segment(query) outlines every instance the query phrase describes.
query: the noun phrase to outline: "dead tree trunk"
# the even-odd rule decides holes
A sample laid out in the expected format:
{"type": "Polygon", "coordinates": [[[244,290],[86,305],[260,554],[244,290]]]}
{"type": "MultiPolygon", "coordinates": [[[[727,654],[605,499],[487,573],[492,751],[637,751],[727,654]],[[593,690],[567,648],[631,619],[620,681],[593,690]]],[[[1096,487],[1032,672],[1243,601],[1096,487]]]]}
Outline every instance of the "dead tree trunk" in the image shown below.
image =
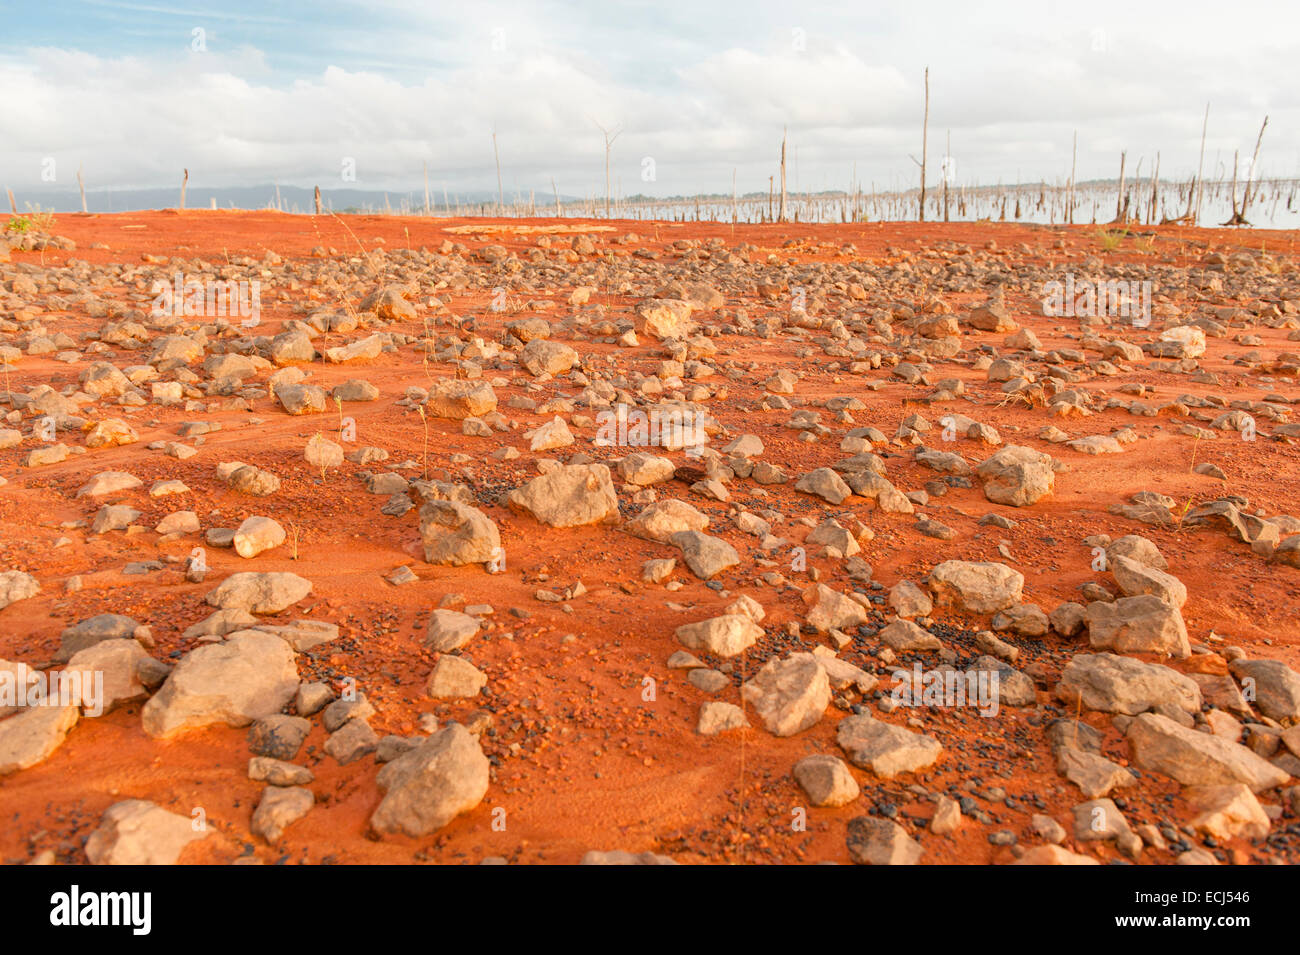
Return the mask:
{"type": "Polygon", "coordinates": [[[1233,216],[1225,225],[1233,224],[1241,219],[1241,214],[1237,206],[1236,192],[1237,176],[1237,171],[1239,156],[1239,152],[1234,150],[1234,159],[1231,183],[1230,188],[1230,200],[1233,211],[1233,216]]]}
{"type": "Polygon", "coordinates": [[[1072,163],[1070,181],[1067,197],[1067,224],[1073,224],[1073,217],[1077,160],[1077,129],[1073,135],[1072,163]]]}
{"type": "MultiPolygon", "coordinates": [[[[316,215],[322,215],[322,208],[321,193],[318,185],[314,189],[314,207],[316,215]]],[[[426,189],[426,213],[428,204],[427,197],[427,186],[426,189]]]]}
{"type": "Polygon", "coordinates": [[[943,217],[945,223],[949,222],[949,181],[951,173],[950,131],[948,131],[946,140],[945,157],[943,172],[943,217]]]}
{"type": "Polygon", "coordinates": [[[183,177],[180,195],[180,201],[179,210],[184,211],[186,207],[186,195],[188,180],[188,168],[183,169],[183,177]]]}
{"type": "Polygon", "coordinates": [[[1203,192],[1203,181],[1202,174],[1206,135],[1208,127],[1208,116],[1210,105],[1207,101],[1203,124],[1203,128],[1196,184],[1196,202],[1192,225],[1196,225],[1199,221],[1203,192]]]}
{"type": "Polygon", "coordinates": [[[1117,205],[1115,222],[1123,224],[1125,212],[1124,205],[1125,169],[1126,156],[1126,152],[1121,152],[1121,164],[1118,185],[1117,205]]]}
{"type": "Polygon", "coordinates": [[[1181,223],[1196,226],[1199,221],[1203,192],[1203,166],[1206,136],[1208,128],[1208,114],[1210,105],[1207,101],[1203,122],[1203,127],[1197,173],[1194,179],[1190,182],[1188,191],[1186,212],[1180,217],[1162,219],[1161,224],[1174,224],[1181,223]]]}
{"type": "Polygon", "coordinates": [[[605,216],[608,220],[611,216],[610,206],[611,198],[610,161],[611,150],[613,142],[622,131],[617,129],[612,137],[602,125],[596,124],[603,134],[605,141],[605,175],[606,183],[605,216]]]}
{"type": "Polygon", "coordinates": [[[1243,191],[1240,209],[1237,207],[1235,187],[1236,181],[1236,153],[1234,153],[1234,165],[1233,184],[1231,196],[1233,212],[1233,216],[1223,226],[1238,225],[1249,225],[1246,215],[1251,197],[1251,189],[1252,183],[1256,177],[1257,163],[1263,135],[1269,118],[1265,116],[1250,163],[1249,173],[1243,191]]]}
{"type": "Polygon", "coordinates": [[[786,201],[787,197],[786,186],[786,132],[783,128],[783,137],[781,149],[780,164],[780,182],[781,190],[780,195],[779,216],[778,221],[783,222],[786,220],[786,201]]]}
{"type": "Polygon", "coordinates": [[[732,233],[734,237],[734,231],[738,216],[737,181],[737,169],[733,166],[733,187],[732,210],[733,214],[732,221],[732,233]]]}
{"type": "Polygon", "coordinates": [[[925,221],[926,179],[927,154],[928,146],[928,114],[929,100],[928,77],[928,65],[924,74],[924,88],[925,92],[923,122],[923,146],[921,164],[921,178],[919,216],[919,221],[925,221]]]}
{"type": "Polygon", "coordinates": [[[499,201],[498,202],[498,215],[504,207],[502,182],[496,133],[493,130],[492,138],[498,182],[499,201]]]}
{"type": "Polygon", "coordinates": [[[1156,172],[1153,173],[1151,179],[1151,207],[1147,211],[1147,225],[1151,225],[1152,222],[1156,221],[1156,206],[1158,197],[1157,193],[1160,188],[1160,153],[1156,152],[1156,172]]]}

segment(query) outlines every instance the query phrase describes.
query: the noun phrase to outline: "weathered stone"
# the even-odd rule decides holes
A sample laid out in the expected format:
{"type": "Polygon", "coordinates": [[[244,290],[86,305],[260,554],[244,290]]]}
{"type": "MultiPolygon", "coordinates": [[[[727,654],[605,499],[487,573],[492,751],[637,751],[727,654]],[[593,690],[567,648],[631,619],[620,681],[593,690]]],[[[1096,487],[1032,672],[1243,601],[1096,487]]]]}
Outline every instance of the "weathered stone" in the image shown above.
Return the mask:
{"type": "Polygon", "coordinates": [[[838,505],[851,496],[852,490],[835,471],[829,468],[819,468],[804,475],[795,483],[795,490],[820,497],[833,505],[838,505]]]}
{"type": "Polygon", "coordinates": [[[811,755],[800,760],[793,766],[793,775],[808,797],[814,807],[838,807],[856,800],[860,794],[860,787],[842,760],[832,755],[811,755]]]}
{"type": "Polygon", "coordinates": [[[1109,563],[1117,584],[1126,596],[1147,594],[1153,595],[1175,608],[1181,609],[1187,598],[1187,589],[1177,578],[1161,570],[1145,565],[1123,555],[1118,555],[1109,563]]]}
{"type": "Polygon", "coordinates": [[[497,398],[491,386],[483,381],[472,381],[453,379],[438,379],[431,384],[428,390],[428,398],[425,408],[430,417],[460,420],[470,417],[481,417],[496,410],[497,398]]]}
{"type": "Polygon", "coordinates": [[[143,482],[134,476],[124,472],[109,471],[97,474],[79,488],[75,494],[75,498],[90,497],[95,498],[118,494],[142,486],[143,482]]]}
{"type": "Polygon", "coordinates": [[[379,738],[365,718],[359,716],[347,720],[339,727],[334,730],[324,744],[324,751],[342,765],[346,765],[374,752],[378,749],[379,738]]]}
{"type": "Polygon", "coordinates": [[[327,406],[327,398],[323,389],[317,386],[301,384],[283,384],[275,389],[275,395],[286,412],[291,415],[319,414],[325,411],[327,406]]]}
{"type": "Polygon", "coordinates": [[[756,642],[763,634],[763,630],[749,616],[740,614],[725,614],[710,619],[680,626],[675,631],[676,638],[687,648],[702,650],[723,657],[735,656],[756,642]]]}
{"type": "Polygon", "coordinates": [[[459,566],[476,562],[500,567],[504,555],[497,526],[488,516],[478,509],[457,501],[445,500],[429,500],[420,509],[420,532],[426,563],[459,566]]]}
{"type": "Polygon", "coordinates": [[[867,714],[846,717],[837,727],[836,740],[854,765],[869,770],[879,777],[888,779],[905,772],[914,772],[932,765],[942,753],[942,745],[933,738],[878,720],[867,714]]]}
{"type": "Polygon", "coordinates": [[[935,597],[935,603],[942,607],[951,607],[977,614],[993,614],[1020,602],[1024,581],[1023,575],[1004,564],[992,562],[976,562],[949,560],[935,566],[928,577],[928,584],[935,597]]]}
{"type": "Polygon", "coordinates": [[[1113,650],[1120,653],[1162,653],[1177,658],[1184,658],[1190,655],[1190,645],[1184,622],[1178,609],[1152,595],[1141,595],[1121,598],[1113,602],[1093,601],[1086,607],[1085,618],[1089,633],[1089,640],[1091,648],[1113,650]]]}
{"type": "Polygon", "coordinates": [[[634,854],[620,850],[605,852],[593,850],[585,853],[579,865],[677,865],[681,864],[667,856],[659,855],[648,851],[638,854],[634,854]]]}
{"type": "Polygon", "coordinates": [[[431,736],[418,746],[383,767],[375,781],[386,794],[371,817],[371,825],[378,833],[401,833],[413,837],[420,837],[440,829],[457,816],[476,807],[488,790],[490,764],[475,738],[460,724],[453,723],[431,736]]]}
{"type": "Polygon", "coordinates": [[[899,824],[888,819],[878,817],[860,816],[849,821],[847,833],[847,846],[852,862],[861,865],[914,865],[918,863],[922,854],[922,848],[899,824]]]}
{"type": "Polygon", "coordinates": [[[101,534],[119,530],[125,530],[141,516],[141,511],[127,505],[104,505],[96,514],[91,523],[90,529],[93,534],[101,534]]]}
{"type": "Polygon", "coordinates": [[[1054,609],[1049,616],[1049,622],[1052,628],[1059,634],[1065,637],[1074,637],[1081,633],[1086,625],[1086,608],[1081,604],[1074,602],[1063,602],[1054,609]]]}
{"type": "Polygon", "coordinates": [[[1190,806],[1197,814],[1190,824],[1195,830],[1219,840],[1239,838],[1258,840],[1267,838],[1271,828],[1270,819],[1249,787],[1239,783],[1234,784],[1190,787],[1182,793],[1190,806]]]}
{"type": "Polygon", "coordinates": [[[232,490],[254,496],[268,496],[279,490],[281,483],[277,476],[269,472],[250,465],[238,465],[230,470],[225,479],[228,485],[232,490]]]}
{"type": "Polygon", "coordinates": [[[250,822],[250,831],[270,843],[278,842],[286,828],[307,814],[315,804],[315,797],[311,790],[301,786],[280,787],[268,786],[264,791],[250,822]]]}
{"type": "Polygon", "coordinates": [[[265,782],[272,786],[295,786],[306,785],[314,781],[314,775],[308,768],[270,757],[262,756],[255,756],[249,759],[248,776],[250,780],[265,782]]]}
{"type": "Polygon", "coordinates": [[[929,831],[935,835],[946,835],[957,831],[961,826],[963,820],[960,803],[955,799],[947,796],[939,795],[936,800],[936,808],[928,827],[929,831]]]}
{"type": "Polygon", "coordinates": [[[942,643],[936,636],[909,620],[898,619],[883,627],[877,634],[878,639],[895,651],[904,652],[917,652],[936,651],[942,649],[942,643]]]}
{"type": "Polygon", "coordinates": [[[274,519],[262,516],[252,516],[245,519],[235,531],[233,542],[234,549],[241,557],[249,559],[283,544],[287,537],[285,529],[274,519]]]}
{"type": "Polygon", "coordinates": [[[282,639],[298,652],[310,651],[318,646],[339,639],[339,625],[323,620],[300,619],[286,624],[256,623],[250,628],[274,634],[282,639]]]}
{"type": "Polygon", "coordinates": [[[1125,817],[1112,800],[1108,798],[1098,798],[1073,806],[1073,836],[1078,842],[1120,840],[1133,834],[1125,817]]]}
{"type": "Polygon", "coordinates": [[[567,373],[579,360],[578,353],[570,346],[542,339],[534,339],[526,344],[520,354],[520,362],[531,375],[538,376],[545,374],[556,376],[567,373]]]}
{"type": "Polygon", "coordinates": [[[426,634],[426,647],[439,652],[446,652],[460,648],[479,632],[480,623],[476,618],[460,612],[447,609],[436,609],[430,616],[426,634]]]}
{"type": "Polygon", "coordinates": [[[639,452],[634,452],[624,457],[619,463],[618,467],[620,475],[625,482],[642,486],[647,486],[670,480],[674,475],[675,467],[671,459],[639,452]]]}
{"type": "Polygon", "coordinates": [[[1088,709],[1130,715],[1136,715],[1163,705],[1174,706],[1189,713],[1199,712],[1201,705],[1201,692],[1195,681],[1168,667],[1107,653],[1075,655],[1064,669],[1055,691],[1057,697],[1074,708],[1081,704],[1088,709]]]}
{"type": "Polygon", "coordinates": [[[802,598],[808,610],[805,619],[807,624],[820,632],[826,632],[833,629],[846,630],[862,625],[868,620],[868,612],[861,604],[823,584],[818,583],[811,586],[803,591],[802,598]]]}
{"type": "Polygon", "coordinates": [[[105,613],[90,617],[64,629],[60,637],[60,648],[55,657],[56,662],[68,662],[76,654],[81,651],[107,640],[132,638],[140,624],[132,618],[120,614],[105,613]]]}
{"type": "Polygon", "coordinates": [[[900,618],[925,617],[929,615],[933,608],[933,603],[929,595],[914,583],[908,580],[903,580],[890,588],[888,600],[890,606],[900,618]]]}
{"type": "Polygon", "coordinates": [[[740,557],[735,548],[722,539],[710,536],[699,531],[688,530],[674,533],[670,539],[671,543],[682,551],[684,561],[695,575],[701,579],[708,580],[725,570],[740,563],[740,557]]]}
{"type": "Polygon", "coordinates": [[[40,593],[40,586],[36,578],[25,572],[12,570],[0,573],[0,611],[19,600],[29,599],[40,593]]]}
{"type": "Polygon", "coordinates": [[[1141,535],[1126,535],[1112,542],[1104,548],[1108,563],[1114,563],[1117,558],[1122,556],[1148,567],[1163,571],[1168,570],[1168,563],[1154,543],[1141,535]]]}
{"type": "Polygon", "coordinates": [[[1018,859],[1009,864],[1014,865],[1101,865],[1099,861],[1088,856],[1072,852],[1057,845],[1041,845],[1029,849],[1018,859]]]}
{"type": "Polygon", "coordinates": [[[993,629],[1000,632],[1010,632],[1023,636],[1040,637],[1046,635],[1050,626],[1049,617],[1035,604],[1016,604],[996,614],[990,623],[993,629]]]}
{"type": "Polygon", "coordinates": [[[269,573],[241,572],[230,576],[204,598],[209,605],[222,609],[237,609],[256,614],[275,614],[306,597],[312,590],[312,583],[292,573],[280,572],[269,573]]]}
{"type": "Polygon", "coordinates": [[[703,704],[700,708],[697,721],[697,731],[700,735],[713,736],[729,730],[747,727],[751,725],[739,706],[721,701],[710,701],[703,704]]]}
{"type": "Polygon", "coordinates": [[[183,731],[218,723],[236,727],[246,726],[258,718],[278,713],[294,696],[299,680],[292,648],[277,636],[250,629],[233,634],[223,643],[204,646],[192,651],[178,663],[157,694],[146,703],[141,713],[144,732],[153,738],[167,738],[183,731]]]}
{"type": "Polygon", "coordinates": [[[115,803],[106,810],[97,829],[91,833],[85,845],[86,858],[94,865],[174,865],[187,844],[207,837],[211,830],[204,828],[196,830],[190,816],[170,812],[149,801],[132,799],[115,803]]]}
{"type": "Polygon", "coordinates": [[[654,299],[641,303],[637,308],[636,330],[638,334],[646,334],[658,339],[675,338],[685,338],[690,333],[692,305],[688,302],[672,299],[654,299]]]}
{"type": "Polygon", "coordinates": [[[670,542],[674,534],[683,531],[702,531],[708,527],[709,521],[706,516],[687,503],[671,499],[653,503],[626,524],[625,529],[634,536],[663,543],[670,542]]]}
{"type": "Polygon", "coordinates": [[[105,420],[97,423],[87,432],[85,441],[88,448],[94,448],[127,445],[138,441],[138,434],[123,420],[114,418],[105,420]]]}
{"type": "Polygon", "coordinates": [[[139,675],[143,662],[153,660],[135,639],[110,639],[101,641],[72,655],[64,671],[65,675],[81,673],[83,701],[89,697],[94,683],[103,681],[94,691],[99,697],[83,704],[84,715],[94,717],[110,712],[123,703],[146,698],[148,690],[139,675]]]}
{"type": "Polygon", "coordinates": [[[741,697],[752,705],[768,731],[778,736],[791,736],[808,728],[820,721],[830,700],[831,693],[826,673],[811,653],[795,653],[786,658],[769,660],[752,679],[741,686],[741,697]]]}
{"type": "Polygon", "coordinates": [[[1164,774],[1185,785],[1217,785],[1243,783],[1256,793],[1286,784],[1290,775],[1266,761],[1244,746],[1213,735],[1186,728],[1166,717],[1151,713],[1145,713],[1136,717],[1127,730],[1127,737],[1133,752],[1133,761],[1140,768],[1164,774]]]}
{"type": "Polygon", "coordinates": [[[373,334],[344,345],[327,348],[324,352],[325,359],[332,363],[341,363],[358,360],[372,360],[379,357],[383,350],[384,338],[381,334],[373,334]]]}
{"type": "Polygon", "coordinates": [[[611,480],[609,468],[602,464],[560,465],[510,492],[506,501],[512,510],[528,513],[540,522],[553,527],[572,527],[604,522],[616,522],[619,518],[618,500],[611,480]]]}
{"type": "Polygon", "coordinates": [[[303,717],[275,713],[255,720],[250,727],[247,739],[250,751],[255,755],[290,761],[296,756],[311,730],[311,723],[303,717]]]}
{"type": "Polygon", "coordinates": [[[976,472],[984,481],[984,492],[987,499],[995,503],[1019,507],[1031,505],[1053,490],[1055,477],[1051,456],[1024,446],[1007,445],[977,467],[976,472]]]}
{"type": "Polygon", "coordinates": [[[26,769],[48,758],[62,743],[79,718],[79,707],[71,702],[69,705],[31,705],[19,709],[18,714],[0,720],[0,776],[26,769]]]}
{"type": "Polygon", "coordinates": [[[340,467],[344,461],[344,450],[341,445],[325,437],[322,433],[317,433],[307,441],[304,452],[304,459],[314,468],[329,468],[340,467]]]}
{"type": "Polygon", "coordinates": [[[526,432],[525,437],[530,441],[529,450],[534,452],[550,450],[575,444],[575,438],[562,418],[557,415],[552,420],[526,432]]]}
{"type": "Polygon", "coordinates": [[[1096,798],[1108,795],[1114,789],[1136,786],[1136,779],[1129,770],[1099,755],[1074,749],[1064,748],[1057,752],[1058,768],[1065,777],[1079,787],[1085,797],[1096,798]]]}
{"type": "Polygon", "coordinates": [[[1284,722],[1300,720],[1300,674],[1279,661],[1258,659],[1243,659],[1231,661],[1229,668],[1232,675],[1253,691],[1249,696],[1262,713],[1272,719],[1284,722]]]}
{"type": "Polygon", "coordinates": [[[487,683],[487,676],[468,661],[460,657],[444,653],[435,665],[428,679],[427,692],[433,699],[462,699],[477,696],[479,692],[487,683]]]}

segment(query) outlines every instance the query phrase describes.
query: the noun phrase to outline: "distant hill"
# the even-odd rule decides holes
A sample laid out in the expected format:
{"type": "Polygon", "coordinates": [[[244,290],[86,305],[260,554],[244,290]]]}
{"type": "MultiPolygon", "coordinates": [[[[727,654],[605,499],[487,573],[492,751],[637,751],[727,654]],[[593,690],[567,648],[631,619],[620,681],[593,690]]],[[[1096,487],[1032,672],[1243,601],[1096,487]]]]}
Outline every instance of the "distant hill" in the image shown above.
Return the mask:
{"type": "MultiPolygon", "coordinates": [[[[277,208],[287,212],[310,212],[314,206],[314,189],[290,186],[270,184],[242,187],[208,188],[191,183],[185,195],[187,208],[210,208],[214,199],[218,208],[256,209],[277,208]]],[[[351,211],[418,210],[424,206],[423,191],[391,192],[357,189],[322,189],[322,204],[336,212],[351,211]]],[[[176,207],[179,203],[179,187],[168,188],[87,190],[86,203],[88,212],[118,212],[176,207]]],[[[75,189],[15,190],[15,201],[19,212],[25,212],[28,205],[58,212],[77,212],[81,210],[80,192],[75,189]]],[[[479,191],[459,194],[449,193],[448,198],[453,211],[458,203],[463,207],[496,202],[496,192],[479,191]]],[[[443,193],[438,190],[430,192],[430,203],[437,210],[443,209],[443,193]]],[[[549,195],[536,197],[539,207],[553,205],[554,197],[549,195]]],[[[576,197],[562,196],[562,202],[575,201],[576,197]]],[[[508,205],[514,197],[506,195],[508,205]]],[[[0,198],[6,206],[8,198],[0,198]]]]}

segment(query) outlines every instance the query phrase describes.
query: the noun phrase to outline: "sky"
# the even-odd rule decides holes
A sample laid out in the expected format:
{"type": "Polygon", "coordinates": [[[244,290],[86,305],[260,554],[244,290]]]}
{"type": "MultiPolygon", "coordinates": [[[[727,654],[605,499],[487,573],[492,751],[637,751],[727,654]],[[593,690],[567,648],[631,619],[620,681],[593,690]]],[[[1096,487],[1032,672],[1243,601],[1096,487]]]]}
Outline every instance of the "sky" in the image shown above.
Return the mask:
{"type": "Polygon", "coordinates": [[[213,187],[270,184],[419,192],[427,169],[432,193],[497,190],[494,132],[505,194],[604,196],[607,129],[614,194],[664,196],[732,192],[766,191],[778,165],[783,130],[788,137],[788,186],[794,190],[908,187],[918,181],[926,67],[930,76],[929,181],[936,183],[946,153],[954,184],[1067,180],[1077,131],[1078,179],[1113,178],[1126,149],[1128,175],[1151,175],[1157,152],[1166,179],[1195,174],[1206,103],[1210,103],[1205,175],[1230,174],[1234,150],[1250,155],[1265,114],[1269,117],[1257,172],[1267,177],[1300,175],[1300,2],[1150,3],[953,2],[621,2],[299,2],[164,0],[0,1],[0,187],[74,189],[79,165],[91,190],[173,186],[188,167],[191,185],[213,187]]]}

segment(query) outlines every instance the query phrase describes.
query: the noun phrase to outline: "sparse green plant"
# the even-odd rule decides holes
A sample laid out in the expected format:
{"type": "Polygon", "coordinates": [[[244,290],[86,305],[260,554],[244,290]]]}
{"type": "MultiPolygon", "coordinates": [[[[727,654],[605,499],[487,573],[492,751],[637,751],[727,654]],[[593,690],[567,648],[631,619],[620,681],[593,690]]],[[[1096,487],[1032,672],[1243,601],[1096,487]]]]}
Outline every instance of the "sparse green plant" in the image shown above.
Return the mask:
{"type": "MultiPolygon", "coordinates": [[[[324,483],[327,475],[327,468],[326,464],[327,458],[322,451],[320,454],[320,474],[321,482],[324,483]]],[[[315,437],[321,441],[325,440],[322,431],[318,430],[315,437]]]]}
{"type": "Polygon", "coordinates": [[[41,232],[49,232],[54,224],[54,210],[43,210],[39,204],[26,203],[27,212],[23,218],[27,219],[35,230],[41,232]]]}
{"type": "Polygon", "coordinates": [[[1128,234],[1128,229],[1100,229],[1097,234],[1103,250],[1108,252],[1116,250],[1128,234]]]}
{"type": "Polygon", "coordinates": [[[1146,254],[1152,254],[1155,250],[1155,241],[1153,236],[1139,236],[1134,239],[1134,246],[1137,251],[1146,254]]]}
{"type": "Polygon", "coordinates": [[[422,476],[424,480],[428,481],[428,420],[426,411],[423,405],[418,405],[417,411],[421,419],[423,428],[422,476]]]}

